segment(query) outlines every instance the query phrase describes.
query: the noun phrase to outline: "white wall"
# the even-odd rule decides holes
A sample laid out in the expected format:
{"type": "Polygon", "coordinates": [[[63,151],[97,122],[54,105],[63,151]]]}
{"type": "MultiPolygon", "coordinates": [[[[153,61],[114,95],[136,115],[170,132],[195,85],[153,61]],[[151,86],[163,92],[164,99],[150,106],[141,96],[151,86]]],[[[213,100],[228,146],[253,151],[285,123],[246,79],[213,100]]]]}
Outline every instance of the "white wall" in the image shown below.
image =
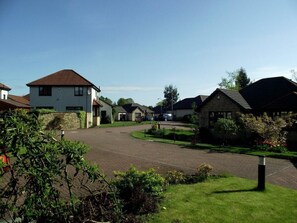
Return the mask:
{"type": "Polygon", "coordinates": [[[8,91],[6,90],[1,89],[3,90],[1,90],[0,88],[0,99],[7,99],[8,97],[8,91]]]}

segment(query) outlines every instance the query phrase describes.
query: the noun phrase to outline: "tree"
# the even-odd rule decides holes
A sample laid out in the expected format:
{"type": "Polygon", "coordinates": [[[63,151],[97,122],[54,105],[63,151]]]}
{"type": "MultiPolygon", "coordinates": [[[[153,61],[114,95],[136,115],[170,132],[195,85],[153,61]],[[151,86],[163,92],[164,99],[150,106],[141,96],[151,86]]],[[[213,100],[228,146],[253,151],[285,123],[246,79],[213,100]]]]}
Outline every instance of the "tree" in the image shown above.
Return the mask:
{"type": "Polygon", "coordinates": [[[240,68],[237,72],[235,83],[236,87],[237,85],[238,90],[239,90],[249,85],[250,83],[250,78],[247,77],[246,71],[242,68],[240,68]]]}
{"type": "MultiPolygon", "coordinates": [[[[80,195],[79,191],[84,189],[85,194],[94,194],[91,190],[91,186],[103,191],[103,187],[109,187],[107,182],[98,167],[90,164],[83,158],[88,149],[87,146],[79,142],[69,141],[65,139],[61,140],[56,140],[50,133],[44,132],[42,124],[33,114],[29,114],[25,111],[10,111],[5,119],[0,120],[0,152],[1,158],[6,157],[10,157],[7,162],[0,161],[0,175],[1,179],[0,192],[0,220],[5,222],[8,217],[14,222],[17,217],[22,218],[22,222],[86,222],[79,219],[81,215],[81,209],[79,197],[80,195]]],[[[115,211],[115,206],[108,205],[108,207],[100,207],[103,209],[115,211]]],[[[119,203],[116,200],[114,204],[119,203]]]]}
{"type": "Polygon", "coordinates": [[[113,102],[110,98],[106,97],[100,96],[100,100],[102,100],[106,102],[111,105],[113,104],[113,102]]]}
{"type": "Polygon", "coordinates": [[[234,120],[230,119],[220,118],[215,124],[214,128],[214,132],[217,136],[217,137],[221,139],[224,145],[229,142],[232,138],[232,137],[236,135],[238,128],[234,120]]]}
{"type": "Polygon", "coordinates": [[[134,103],[134,100],[131,98],[126,98],[128,99],[122,98],[121,98],[117,101],[117,105],[120,106],[122,106],[126,104],[134,103]]]}
{"type": "Polygon", "coordinates": [[[177,102],[179,97],[179,94],[176,87],[173,87],[173,85],[168,85],[170,86],[165,86],[164,93],[164,98],[165,98],[163,102],[163,107],[167,109],[171,109],[172,111],[173,107],[173,104],[177,102]]]}
{"type": "Polygon", "coordinates": [[[293,80],[297,82],[297,70],[296,72],[293,68],[290,72],[291,72],[292,78],[293,80]]]}
{"type": "Polygon", "coordinates": [[[246,73],[245,69],[241,68],[233,72],[227,72],[228,76],[228,78],[222,78],[222,81],[218,84],[220,87],[221,88],[235,90],[240,90],[250,84],[250,78],[248,78],[246,73]]]}

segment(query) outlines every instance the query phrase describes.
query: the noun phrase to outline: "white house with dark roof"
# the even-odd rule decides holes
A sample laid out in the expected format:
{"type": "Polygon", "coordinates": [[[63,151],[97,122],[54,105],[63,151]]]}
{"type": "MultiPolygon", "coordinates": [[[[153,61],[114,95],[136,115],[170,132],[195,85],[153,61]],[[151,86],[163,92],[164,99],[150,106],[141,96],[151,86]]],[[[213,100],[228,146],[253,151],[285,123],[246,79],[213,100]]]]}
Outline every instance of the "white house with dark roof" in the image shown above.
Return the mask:
{"type": "Polygon", "coordinates": [[[70,112],[85,111],[87,115],[86,119],[86,123],[87,127],[100,125],[100,106],[99,97],[100,89],[95,85],[73,70],[69,69],[64,69],[41,78],[37,80],[31,82],[26,85],[30,88],[30,105],[32,109],[39,109],[44,108],[53,109],[58,112],[70,112]]]}

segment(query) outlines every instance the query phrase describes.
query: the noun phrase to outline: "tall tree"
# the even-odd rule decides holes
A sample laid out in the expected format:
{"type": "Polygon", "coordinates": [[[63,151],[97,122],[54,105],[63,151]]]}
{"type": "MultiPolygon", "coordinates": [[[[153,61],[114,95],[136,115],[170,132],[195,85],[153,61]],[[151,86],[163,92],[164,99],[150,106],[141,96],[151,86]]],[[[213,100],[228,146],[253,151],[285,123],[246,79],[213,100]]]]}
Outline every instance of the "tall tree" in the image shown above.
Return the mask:
{"type": "Polygon", "coordinates": [[[163,107],[167,109],[173,110],[173,104],[177,102],[179,98],[179,94],[177,88],[172,85],[167,85],[169,86],[165,86],[164,91],[164,98],[165,98],[163,102],[163,107]]]}
{"type": "Polygon", "coordinates": [[[245,87],[250,84],[250,78],[248,78],[246,71],[242,68],[239,69],[233,72],[227,72],[228,76],[227,78],[222,78],[222,81],[218,84],[220,87],[221,88],[235,90],[239,90],[245,87]]]}
{"type": "Polygon", "coordinates": [[[236,73],[237,73],[235,83],[236,87],[237,85],[238,90],[239,90],[249,85],[251,81],[250,82],[250,78],[247,77],[247,73],[246,72],[244,68],[243,70],[242,66],[236,73]]]}
{"type": "Polygon", "coordinates": [[[122,106],[126,104],[134,103],[134,100],[131,98],[126,98],[128,99],[122,98],[121,98],[117,101],[117,105],[120,106],[122,106]]]}
{"type": "Polygon", "coordinates": [[[106,97],[100,96],[100,100],[102,100],[110,104],[111,106],[113,103],[113,102],[110,98],[106,97]]]}
{"type": "Polygon", "coordinates": [[[290,71],[292,75],[292,79],[296,82],[297,82],[297,71],[293,69],[290,71]]]}

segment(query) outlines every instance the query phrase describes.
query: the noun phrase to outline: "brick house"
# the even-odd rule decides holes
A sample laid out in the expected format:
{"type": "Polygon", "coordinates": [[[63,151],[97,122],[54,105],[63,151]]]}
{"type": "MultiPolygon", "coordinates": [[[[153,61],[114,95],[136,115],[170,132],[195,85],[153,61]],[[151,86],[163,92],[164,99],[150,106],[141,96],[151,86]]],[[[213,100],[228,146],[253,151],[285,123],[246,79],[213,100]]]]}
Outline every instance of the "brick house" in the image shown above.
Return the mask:
{"type": "Polygon", "coordinates": [[[200,113],[200,127],[212,128],[217,120],[220,118],[229,118],[231,119],[235,117],[236,113],[252,113],[256,115],[261,114],[265,112],[272,116],[280,116],[289,112],[297,113],[297,83],[294,82],[284,77],[275,77],[271,78],[265,78],[251,84],[240,91],[221,89],[216,89],[201,105],[198,109],[200,113]]]}

